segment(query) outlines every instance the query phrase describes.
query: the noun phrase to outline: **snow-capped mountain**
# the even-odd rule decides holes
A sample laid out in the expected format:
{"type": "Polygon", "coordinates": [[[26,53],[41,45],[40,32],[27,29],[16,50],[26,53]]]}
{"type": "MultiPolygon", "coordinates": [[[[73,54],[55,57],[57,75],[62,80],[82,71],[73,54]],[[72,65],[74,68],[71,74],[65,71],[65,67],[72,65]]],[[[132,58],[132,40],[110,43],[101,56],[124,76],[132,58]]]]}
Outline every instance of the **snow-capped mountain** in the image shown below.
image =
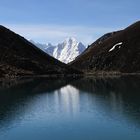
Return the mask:
{"type": "Polygon", "coordinates": [[[65,63],[68,63],[74,60],[75,60],[75,58],[83,52],[86,48],[82,43],[77,41],[75,38],[71,37],[72,38],[67,38],[64,42],[60,43],[59,44],[55,46],[49,43],[50,44],[44,44],[36,43],[32,41],[31,42],[36,45],[36,46],[40,48],[47,53],[57,59],[65,63]]]}

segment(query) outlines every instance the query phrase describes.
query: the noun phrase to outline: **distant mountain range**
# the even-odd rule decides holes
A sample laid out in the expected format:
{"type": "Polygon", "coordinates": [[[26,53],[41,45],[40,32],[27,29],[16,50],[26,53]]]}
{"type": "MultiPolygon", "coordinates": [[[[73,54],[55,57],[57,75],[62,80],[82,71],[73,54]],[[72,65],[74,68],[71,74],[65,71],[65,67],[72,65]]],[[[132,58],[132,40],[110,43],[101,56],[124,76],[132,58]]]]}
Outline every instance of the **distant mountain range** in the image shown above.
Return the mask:
{"type": "Polygon", "coordinates": [[[64,42],[60,43],[59,44],[55,46],[49,43],[50,44],[45,44],[35,43],[35,42],[31,40],[31,42],[35,45],[40,48],[48,54],[61,61],[62,62],[66,63],[66,64],[73,61],[78,56],[86,49],[86,45],[85,47],[81,42],[78,42],[75,38],[71,37],[72,38],[67,38],[64,42]]]}
{"type": "Polygon", "coordinates": [[[102,71],[107,72],[111,72],[130,73],[140,73],[140,20],[132,25],[124,29],[119,31],[106,34],[92,44],[79,56],[72,62],[69,65],[83,70],[84,71],[97,72],[102,71]]]}
{"type": "Polygon", "coordinates": [[[0,26],[0,78],[10,78],[26,76],[48,75],[62,75],[77,74],[81,73],[81,72],[75,69],[74,69],[67,65],[57,60],[41,50],[31,43],[24,38],[17,34],[11,31],[3,26],[0,26]]]}
{"type": "Polygon", "coordinates": [[[63,43],[59,44],[56,46],[49,44],[48,45],[38,44],[35,45],[19,35],[11,31],[3,26],[0,26],[0,78],[6,78],[38,76],[41,75],[41,76],[48,75],[46,76],[67,75],[77,75],[85,73],[93,73],[93,74],[101,72],[105,72],[110,73],[115,72],[123,74],[137,73],[140,74],[140,20],[132,25],[122,30],[105,34],[85,49],[85,46],[81,43],[79,43],[73,38],[66,39],[63,43]],[[61,62],[69,63],[67,65],[61,62]],[[61,60],[62,62],[58,61],[61,60]]]}

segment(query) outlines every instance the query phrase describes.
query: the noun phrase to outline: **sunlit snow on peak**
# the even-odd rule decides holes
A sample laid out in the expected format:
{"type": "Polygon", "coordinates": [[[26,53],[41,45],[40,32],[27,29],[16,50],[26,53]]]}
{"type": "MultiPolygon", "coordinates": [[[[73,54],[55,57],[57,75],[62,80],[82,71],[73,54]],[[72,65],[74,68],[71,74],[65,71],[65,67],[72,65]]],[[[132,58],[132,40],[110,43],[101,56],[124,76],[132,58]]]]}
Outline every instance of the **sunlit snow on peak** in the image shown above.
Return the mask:
{"type": "Polygon", "coordinates": [[[82,43],[77,41],[74,37],[68,37],[70,38],[66,38],[63,42],[58,44],[58,45],[55,46],[49,43],[50,44],[42,45],[38,43],[34,43],[33,41],[34,44],[50,55],[57,59],[61,61],[61,62],[68,63],[74,60],[75,60],[75,58],[83,52],[86,48],[82,43]]]}

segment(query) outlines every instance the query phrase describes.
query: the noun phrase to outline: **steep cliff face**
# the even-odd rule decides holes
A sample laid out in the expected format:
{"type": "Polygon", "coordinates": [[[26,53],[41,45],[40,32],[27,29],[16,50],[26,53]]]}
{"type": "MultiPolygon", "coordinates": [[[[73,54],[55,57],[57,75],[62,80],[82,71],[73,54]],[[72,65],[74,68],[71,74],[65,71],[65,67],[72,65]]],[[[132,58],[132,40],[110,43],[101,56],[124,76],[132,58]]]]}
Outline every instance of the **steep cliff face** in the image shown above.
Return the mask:
{"type": "Polygon", "coordinates": [[[140,72],[140,21],[139,21],[130,26],[123,30],[116,32],[111,33],[106,37],[101,41],[100,42],[101,38],[89,46],[87,50],[82,53],[76,60],[69,64],[72,66],[76,67],[80,69],[86,70],[97,71],[116,71],[124,73],[131,73],[140,72]]]}
{"type": "Polygon", "coordinates": [[[68,66],[60,62],[39,49],[31,43],[27,41],[27,40],[13,32],[6,28],[2,26],[0,26],[0,77],[7,77],[24,76],[43,75],[62,74],[79,74],[80,72],[74,69],[70,68],[70,66],[68,66]]]}

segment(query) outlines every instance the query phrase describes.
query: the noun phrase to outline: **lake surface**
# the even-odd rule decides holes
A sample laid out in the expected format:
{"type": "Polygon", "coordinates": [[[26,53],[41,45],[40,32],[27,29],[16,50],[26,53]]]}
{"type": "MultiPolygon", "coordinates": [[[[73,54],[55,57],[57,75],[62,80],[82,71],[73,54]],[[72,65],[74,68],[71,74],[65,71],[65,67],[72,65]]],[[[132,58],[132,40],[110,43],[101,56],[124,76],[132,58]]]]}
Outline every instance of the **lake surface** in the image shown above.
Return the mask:
{"type": "Polygon", "coordinates": [[[140,140],[140,77],[130,76],[132,77],[101,78],[90,78],[68,79],[50,80],[52,79],[27,79],[16,81],[8,81],[0,83],[0,140],[126,140],[140,140]]]}

